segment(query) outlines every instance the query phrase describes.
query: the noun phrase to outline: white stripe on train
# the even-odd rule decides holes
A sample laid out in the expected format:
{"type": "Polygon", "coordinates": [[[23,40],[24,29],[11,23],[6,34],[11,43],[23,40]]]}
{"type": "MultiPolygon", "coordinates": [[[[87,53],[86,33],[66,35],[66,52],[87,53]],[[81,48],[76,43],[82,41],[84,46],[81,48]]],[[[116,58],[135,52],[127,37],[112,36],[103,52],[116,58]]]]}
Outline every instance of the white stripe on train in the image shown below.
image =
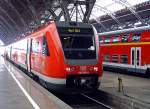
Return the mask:
{"type": "MultiPolygon", "coordinates": [[[[119,67],[131,68],[135,68],[135,66],[128,64],[114,63],[107,62],[103,62],[103,65],[109,65],[119,67]]],[[[150,64],[142,66],[137,66],[136,68],[143,70],[147,70],[145,69],[150,68],[150,64]]]]}

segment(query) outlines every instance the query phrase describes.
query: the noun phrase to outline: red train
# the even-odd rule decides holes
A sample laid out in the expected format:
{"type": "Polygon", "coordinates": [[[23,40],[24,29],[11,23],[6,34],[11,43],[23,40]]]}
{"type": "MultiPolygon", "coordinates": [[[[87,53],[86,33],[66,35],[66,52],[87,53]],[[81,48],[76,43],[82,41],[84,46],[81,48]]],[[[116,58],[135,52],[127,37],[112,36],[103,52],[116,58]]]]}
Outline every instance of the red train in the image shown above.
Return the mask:
{"type": "Polygon", "coordinates": [[[145,27],[140,27],[132,29],[128,29],[115,31],[102,33],[99,34],[100,42],[100,53],[103,63],[104,69],[106,70],[121,71],[126,72],[130,72],[145,74],[148,76],[150,75],[150,54],[149,50],[150,46],[150,26],[143,26],[145,27]]]}
{"type": "Polygon", "coordinates": [[[100,78],[102,75],[102,64],[99,57],[98,35],[96,31],[92,25],[84,23],[68,22],[57,22],[51,21],[49,24],[43,27],[37,31],[28,36],[21,40],[9,45],[6,49],[6,53],[5,53],[7,58],[12,61],[16,64],[22,67],[28,71],[28,73],[34,77],[38,77],[46,87],[56,86],[57,87],[78,87],[87,86],[93,88],[98,88],[100,82],[100,78]]]}

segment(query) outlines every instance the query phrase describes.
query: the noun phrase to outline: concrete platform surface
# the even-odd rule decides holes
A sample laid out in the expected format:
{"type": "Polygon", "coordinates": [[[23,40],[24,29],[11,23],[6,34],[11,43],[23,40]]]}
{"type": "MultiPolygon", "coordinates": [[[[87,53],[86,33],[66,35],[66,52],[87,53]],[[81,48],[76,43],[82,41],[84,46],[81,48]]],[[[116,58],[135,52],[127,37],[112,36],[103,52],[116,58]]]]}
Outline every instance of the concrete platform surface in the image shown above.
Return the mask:
{"type": "Polygon", "coordinates": [[[149,104],[150,104],[150,78],[147,78],[139,77],[131,75],[121,74],[120,74],[106,71],[105,70],[102,78],[102,82],[101,85],[99,89],[105,91],[114,95],[121,96],[125,96],[129,98],[135,99],[142,102],[149,104]],[[118,92],[118,77],[122,78],[123,87],[123,91],[122,92],[118,92]]]}
{"type": "Polygon", "coordinates": [[[0,64],[0,109],[33,109],[32,105],[28,101],[21,90],[20,89],[17,85],[17,84],[13,79],[12,77],[8,72],[4,65],[0,64]]]}
{"type": "Polygon", "coordinates": [[[1,57],[0,64],[0,109],[72,109],[71,107],[66,104],[49,92],[34,81],[29,77],[15,67],[14,67],[8,62],[4,62],[2,58],[1,57]],[[15,77],[21,85],[25,91],[25,92],[22,90],[16,81],[13,77],[14,75],[15,77]]]}

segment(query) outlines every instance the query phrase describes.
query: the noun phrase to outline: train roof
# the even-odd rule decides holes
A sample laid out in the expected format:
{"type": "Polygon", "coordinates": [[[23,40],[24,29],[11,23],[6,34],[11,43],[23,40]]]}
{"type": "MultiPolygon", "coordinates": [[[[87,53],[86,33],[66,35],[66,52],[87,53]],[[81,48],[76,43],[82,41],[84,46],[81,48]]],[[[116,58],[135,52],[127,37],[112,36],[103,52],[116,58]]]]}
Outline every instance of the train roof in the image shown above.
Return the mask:
{"type": "Polygon", "coordinates": [[[98,33],[99,36],[102,36],[109,35],[107,36],[112,35],[123,33],[137,32],[139,32],[149,30],[150,30],[150,25],[141,27],[134,28],[126,29],[114,31],[106,32],[102,33],[98,33]]]}
{"type": "Polygon", "coordinates": [[[88,23],[78,22],[74,22],[70,21],[72,22],[61,21],[57,22],[56,20],[56,26],[61,27],[74,27],[87,28],[92,28],[92,25],[88,23]]]}

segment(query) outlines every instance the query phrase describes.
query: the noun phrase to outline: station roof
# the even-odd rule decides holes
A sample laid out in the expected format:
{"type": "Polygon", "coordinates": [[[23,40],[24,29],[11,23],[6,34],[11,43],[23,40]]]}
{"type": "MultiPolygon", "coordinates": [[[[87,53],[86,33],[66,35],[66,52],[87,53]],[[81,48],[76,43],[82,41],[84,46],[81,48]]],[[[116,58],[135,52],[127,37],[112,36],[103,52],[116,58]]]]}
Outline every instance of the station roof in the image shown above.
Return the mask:
{"type": "Polygon", "coordinates": [[[119,22],[116,17],[114,12],[118,11],[118,10],[126,8],[130,10],[139,21],[143,21],[142,20],[141,16],[137,13],[136,13],[134,5],[150,0],[0,0],[0,38],[5,45],[9,44],[21,38],[26,36],[26,34],[27,34],[34,31],[34,29],[53,19],[54,20],[77,21],[88,22],[90,18],[91,22],[94,19],[100,23],[106,28],[104,24],[100,22],[99,18],[109,15],[115,22],[119,23],[119,22]]]}
{"type": "Polygon", "coordinates": [[[122,9],[127,8],[133,11],[134,14],[135,10],[135,6],[139,4],[150,0],[97,0],[94,7],[92,11],[91,19],[96,17],[97,18],[103,15],[110,14],[115,14],[113,13],[122,9]]]}
{"type": "Polygon", "coordinates": [[[143,26],[147,26],[150,25],[150,0],[109,0],[101,1],[103,0],[99,0],[96,2],[91,15],[90,22],[91,23],[95,26],[99,33],[113,31],[126,29],[130,28],[134,28],[143,26]]]}

